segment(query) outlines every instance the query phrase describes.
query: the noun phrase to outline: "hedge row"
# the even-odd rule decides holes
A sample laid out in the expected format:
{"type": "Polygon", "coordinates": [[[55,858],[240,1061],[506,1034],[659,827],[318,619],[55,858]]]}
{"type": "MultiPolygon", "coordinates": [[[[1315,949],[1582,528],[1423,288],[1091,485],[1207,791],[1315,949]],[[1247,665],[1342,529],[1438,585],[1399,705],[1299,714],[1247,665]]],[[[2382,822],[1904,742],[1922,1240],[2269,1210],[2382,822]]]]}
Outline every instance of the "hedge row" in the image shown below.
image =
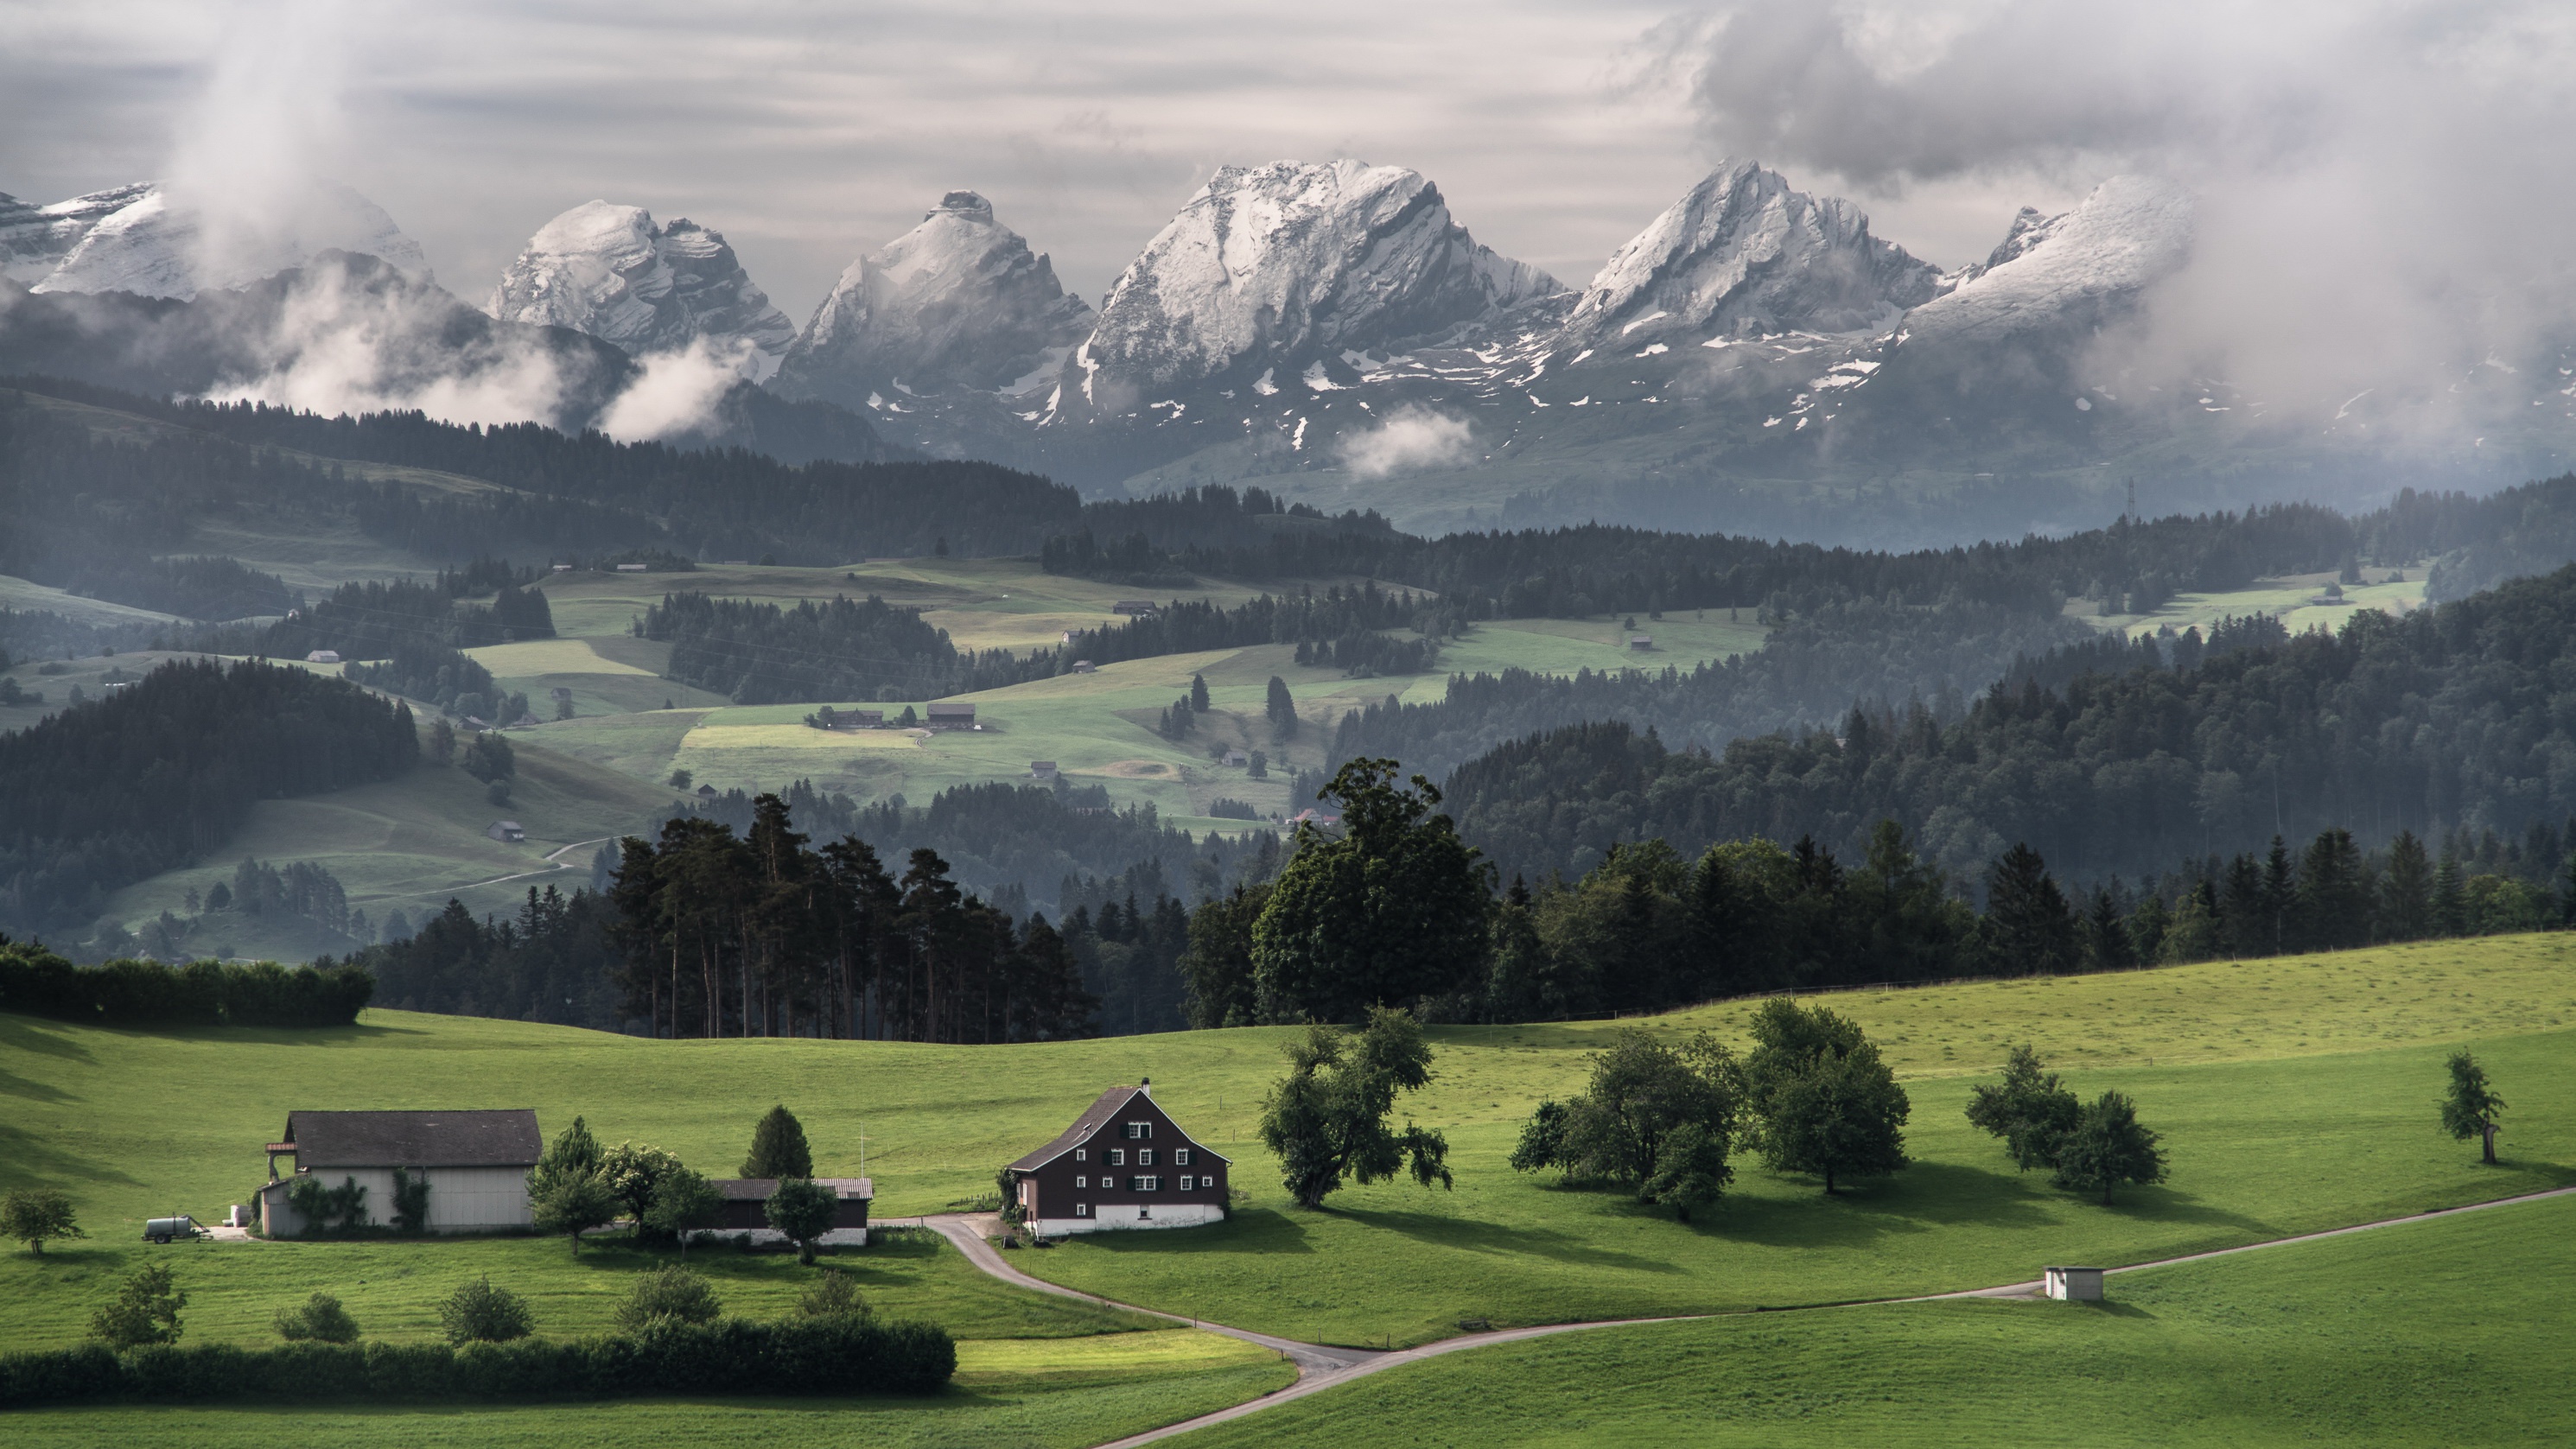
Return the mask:
{"type": "Polygon", "coordinates": [[[290,968],[267,962],[242,964],[202,960],[177,968],[146,960],[125,960],[82,968],[44,947],[0,941],[0,1011],[106,1025],[231,1025],[306,1027],[349,1025],[373,995],[374,979],[358,967],[290,968]]]}
{"type": "Polygon", "coordinates": [[[290,1343],[264,1349],[213,1345],[147,1347],[119,1354],[98,1345],[0,1356],[0,1407],[109,1401],[177,1402],[225,1399],[299,1403],[340,1400],[429,1402],[545,1398],[605,1398],[650,1395],[772,1396],[934,1392],[948,1381],[957,1366],[953,1339],[932,1324],[837,1318],[766,1322],[731,1317],[706,1324],[668,1324],[632,1338],[427,1345],[290,1343]]]}

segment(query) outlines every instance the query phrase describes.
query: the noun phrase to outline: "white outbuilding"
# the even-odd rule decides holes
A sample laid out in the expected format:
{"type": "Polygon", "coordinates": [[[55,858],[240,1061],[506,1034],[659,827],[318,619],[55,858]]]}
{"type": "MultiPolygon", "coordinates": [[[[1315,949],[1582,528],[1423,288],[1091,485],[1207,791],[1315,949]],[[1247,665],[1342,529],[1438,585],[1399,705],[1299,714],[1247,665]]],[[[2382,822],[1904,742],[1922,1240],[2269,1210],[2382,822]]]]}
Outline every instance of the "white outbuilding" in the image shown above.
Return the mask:
{"type": "Polygon", "coordinates": [[[312,1179],[331,1189],[353,1183],[365,1190],[357,1224],[390,1225],[397,1210],[397,1175],[405,1186],[427,1183],[423,1228],[432,1233],[473,1233],[522,1229],[533,1225],[528,1178],[544,1151],[534,1109],[435,1111],[291,1111],[283,1139],[268,1145],[272,1178],[258,1193],[260,1226],[268,1237],[289,1237],[301,1233],[308,1224],[289,1199],[297,1179],[312,1179]],[[283,1180],[274,1176],[277,1156],[294,1155],[297,1171],[283,1180]]]}
{"type": "Polygon", "coordinates": [[[2104,1269],[2097,1267],[2070,1267],[2052,1266],[2044,1269],[2044,1294],[2050,1299],[2074,1301],[2102,1301],[2104,1297],[2104,1269]]]}

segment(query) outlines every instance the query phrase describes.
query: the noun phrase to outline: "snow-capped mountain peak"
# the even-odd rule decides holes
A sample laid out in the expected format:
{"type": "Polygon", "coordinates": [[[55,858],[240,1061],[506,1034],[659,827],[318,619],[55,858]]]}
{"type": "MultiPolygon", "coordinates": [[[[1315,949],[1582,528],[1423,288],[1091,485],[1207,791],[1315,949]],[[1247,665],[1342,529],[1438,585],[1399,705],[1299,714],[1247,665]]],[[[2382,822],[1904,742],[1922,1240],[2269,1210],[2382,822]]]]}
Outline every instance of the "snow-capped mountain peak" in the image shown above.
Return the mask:
{"type": "Polygon", "coordinates": [[[415,279],[429,276],[425,255],[382,209],[345,185],[318,181],[288,190],[282,205],[247,216],[223,205],[202,205],[158,182],[133,183],[38,207],[0,195],[0,272],[38,292],[127,292],[145,296],[189,298],[201,291],[236,289],[302,265],[328,249],[375,256],[415,279]]]}
{"type": "Polygon", "coordinates": [[[702,339],[734,353],[742,373],[756,382],[774,373],[795,331],[792,324],[751,281],[722,235],[681,217],[661,226],[644,208],[594,200],[560,214],[538,229],[498,286],[485,310],[503,321],[570,327],[637,355],[684,348],[702,339]]]}
{"type": "Polygon", "coordinates": [[[1563,291],[1554,278],[1478,244],[1452,217],[1436,186],[1412,170],[1345,159],[1313,166],[1292,161],[1219,169],[1150,242],[1114,285],[1082,355],[1097,404],[1124,406],[1096,395],[1103,384],[1120,392],[1157,390],[1285,365],[1291,373],[1340,352],[1443,339],[1518,304],[1563,291]]]}
{"type": "Polygon", "coordinates": [[[2026,207],[2013,220],[2004,239],[1983,263],[1962,269],[1946,294],[1910,312],[1904,324],[1910,339],[1921,341],[1993,336],[2040,324],[2090,325],[2099,303],[2128,296],[2183,265],[2193,237],[2194,199],[2188,189],[2159,178],[2124,174],[2101,183],[2071,210],[2050,218],[2026,207]]]}
{"type": "Polygon", "coordinates": [[[1568,316],[1565,341],[1576,348],[1613,336],[1643,342],[1652,334],[1688,332],[1737,337],[1801,329],[1830,333],[1887,328],[1903,310],[1929,300],[1936,292],[1937,270],[1870,232],[1867,216],[1848,202],[1798,193],[1782,176],[1750,161],[1731,161],[1722,165],[1610,257],[1568,316]]]}
{"type": "Polygon", "coordinates": [[[904,235],[851,263],[791,347],[776,386],[786,396],[824,398],[855,407],[900,388],[919,394],[949,391],[1018,392],[1050,382],[1067,353],[1090,331],[1094,312],[1080,297],[1064,292],[1047,257],[998,220],[991,202],[974,191],[954,189],[904,235]]]}

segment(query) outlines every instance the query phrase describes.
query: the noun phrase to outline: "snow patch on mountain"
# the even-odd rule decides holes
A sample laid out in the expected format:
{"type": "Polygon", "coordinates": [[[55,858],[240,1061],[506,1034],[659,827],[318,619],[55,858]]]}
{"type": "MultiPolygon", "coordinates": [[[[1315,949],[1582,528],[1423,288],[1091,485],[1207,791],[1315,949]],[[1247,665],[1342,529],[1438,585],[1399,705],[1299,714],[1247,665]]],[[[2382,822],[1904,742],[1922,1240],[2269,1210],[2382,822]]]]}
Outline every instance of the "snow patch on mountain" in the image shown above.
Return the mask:
{"type": "Polygon", "coordinates": [[[1798,329],[1832,333],[1887,329],[1903,310],[1932,299],[1937,289],[1937,269],[1871,234],[1866,215],[1848,202],[1798,193],[1782,176],[1748,160],[1723,164],[1610,257],[1569,313],[1562,342],[1575,348],[1644,331],[1638,342],[1666,333],[1717,331],[1719,336],[1755,336],[1798,329]]]}
{"type": "Polygon", "coordinates": [[[913,230],[851,263],[788,350],[775,390],[789,397],[816,397],[852,403],[873,390],[900,385],[918,394],[962,389],[1018,395],[1054,384],[1069,353],[1091,332],[1094,312],[1080,297],[1064,292],[1046,255],[1033,252],[1023,237],[997,221],[991,202],[971,190],[949,191],[913,230]]]}
{"type": "Polygon", "coordinates": [[[0,272],[36,292],[129,293],[150,297],[191,298],[201,291],[237,289],[305,264],[324,251],[337,250],[376,256],[410,277],[428,278],[425,254],[381,208],[346,186],[324,181],[290,189],[281,208],[249,217],[224,206],[199,204],[157,182],[142,182],[95,192],[44,206],[32,206],[0,194],[0,272]]]}
{"type": "Polygon", "coordinates": [[[566,327],[606,341],[633,355],[671,352],[694,356],[721,356],[729,369],[758,382],[774,373],[796,332],[791,322],[750,279],[722,235],[683,218],[659,226],[646,209],[594,200],[560,214],[538,230],[504,276],[484,310],[500,321],[566,327]]]}
{"type": "Polygon", "coordinates": [[[1516,305],[1564,290],[1548,274],[1485,248],[1454,220],[1435,185],[1412,170],[1347,159],[1313,166],[1285,160],[1262,167],[1221,167],[1113,284],[1091,337],[1078,353],[1094,405],[1114,412],[1169,388],[1285,367],[1298,375],[1316,358],[1449,338],[1516,305]]]}

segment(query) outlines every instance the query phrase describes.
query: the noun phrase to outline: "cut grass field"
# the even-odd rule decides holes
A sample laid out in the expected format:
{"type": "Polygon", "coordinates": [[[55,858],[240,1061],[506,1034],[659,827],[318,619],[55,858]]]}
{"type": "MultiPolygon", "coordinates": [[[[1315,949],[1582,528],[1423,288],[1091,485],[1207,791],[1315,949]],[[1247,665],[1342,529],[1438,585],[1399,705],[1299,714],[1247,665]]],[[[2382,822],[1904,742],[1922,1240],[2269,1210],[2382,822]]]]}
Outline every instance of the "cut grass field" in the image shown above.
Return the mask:
{"type": "Polygon", "coordinates": [[[2259,580],[2245,590],[2178,594],[2152,614],[2101,616],[2096,605],[2085,601],[2069,602],[2068,611],[2094,627],[2131,635],[2152,634],[2167,626],[2179,632],[2196,626],[2205,633],[2223,618],[2259,615],[2276,616],[2293,635],[2320,627],[2335,631],[2359,609],[2372,609],[2400,615],[2424,605],[2425,573],[2419,568],[2410,580],[2391,582],[2388,570],[2373,570],[2379,581],[2344,586],[2343,604],[2313,603],[2338,576],[2334,571],[2259,580]]]}
{"type": "Polygon", "coordinates": [[[2529,1445],[2563,1444],[2576,1413],[2576,1377],[2567,1370],[2576,1310],[2564,1287],[2576,1263],[2576,1201],[2560,1198],[2213,1260],[2110,1276],[2105,1304],[1980,1300],[1867,1306],[1579,1333],[1467,1351],[1394,1371],[1190,1435],[1192,1449],[1285,1443],[1401,1444],[1466,1449],[1495,1443],[1759,1446],[2016,1446],[2529,1445]]]}
{"type": "MultiPolygon", "coordinates": [[[[185,1210],[206,1219],[248,1196],[285,1112],[297,1107],[533,1106],[550,1132],[581,1112],[603,1140],[650,1140],[711,1171],[738,1163],[755,1116],[778,1100],[803,1116],[822,1173],[855,1173],[864,1130],[881,1222],[988,1193],[994,1167],[1052,1135],[1104,1086],[1150,1074],[1175,1117],[1232,1162],[1231,1185],[1246,1195],[1230,1222],[1190,1232],[1109,1235],[1018,1258],[1028,1272],[1124,1301],[1315,1341],[1405,1344],[1450,1335],[1466,1317],[1512,1325],[1941,1291],[2024,1279],[2050,1261],[2134,1262],[2576,1182],[2576,937],[2540,935],[2057,980],[1966,984],[1831,997],[1883,1043],[1913,1096],[1909,1171],[1832,1197],[1745,1159],[1728,1200],[1687,1226],[1611,1193],[1570,1189],[1504,1164],[1519,1125],[1541,1098],[1580,1091],[1588,1058],[1621,1024],[1435,1029],[1437,1080],[1402,1111],[1450,1136],[1455,1192],[1392,1184],[1345,1190],[1319,1213],[1292,1208],[1254,1134],[1259,1099],[1281,1072],[1278,1028],[985,1048],[807,1041],[653,1042],[537,1025],[371,1011],[356,1029],[136,1033],[0,1018],[0,1089],[17,1103],[0,1127],[0,1184],[61,1183],[100,1235],[130,1238],[145,1215],[185,1210]],[[1961,1117],[1969,1086],[2023,1039],[2067,1071],[2076,1091],[2127,1090],[2172,1153],[2174,1180],[2102,1208],[2020,1173],[1961,1117]],[[2513,1108],[2495,1168],[2434,1125],[2445,1052],[2473,1040],[2513,1108]]],[[[1627,1023],[1668,1035],[1706,1027],[1737,1038],[1741,1003],[1627,1023]]],[[[525,1245],[452,1244],[458,1262],[525,1245]]]]}

